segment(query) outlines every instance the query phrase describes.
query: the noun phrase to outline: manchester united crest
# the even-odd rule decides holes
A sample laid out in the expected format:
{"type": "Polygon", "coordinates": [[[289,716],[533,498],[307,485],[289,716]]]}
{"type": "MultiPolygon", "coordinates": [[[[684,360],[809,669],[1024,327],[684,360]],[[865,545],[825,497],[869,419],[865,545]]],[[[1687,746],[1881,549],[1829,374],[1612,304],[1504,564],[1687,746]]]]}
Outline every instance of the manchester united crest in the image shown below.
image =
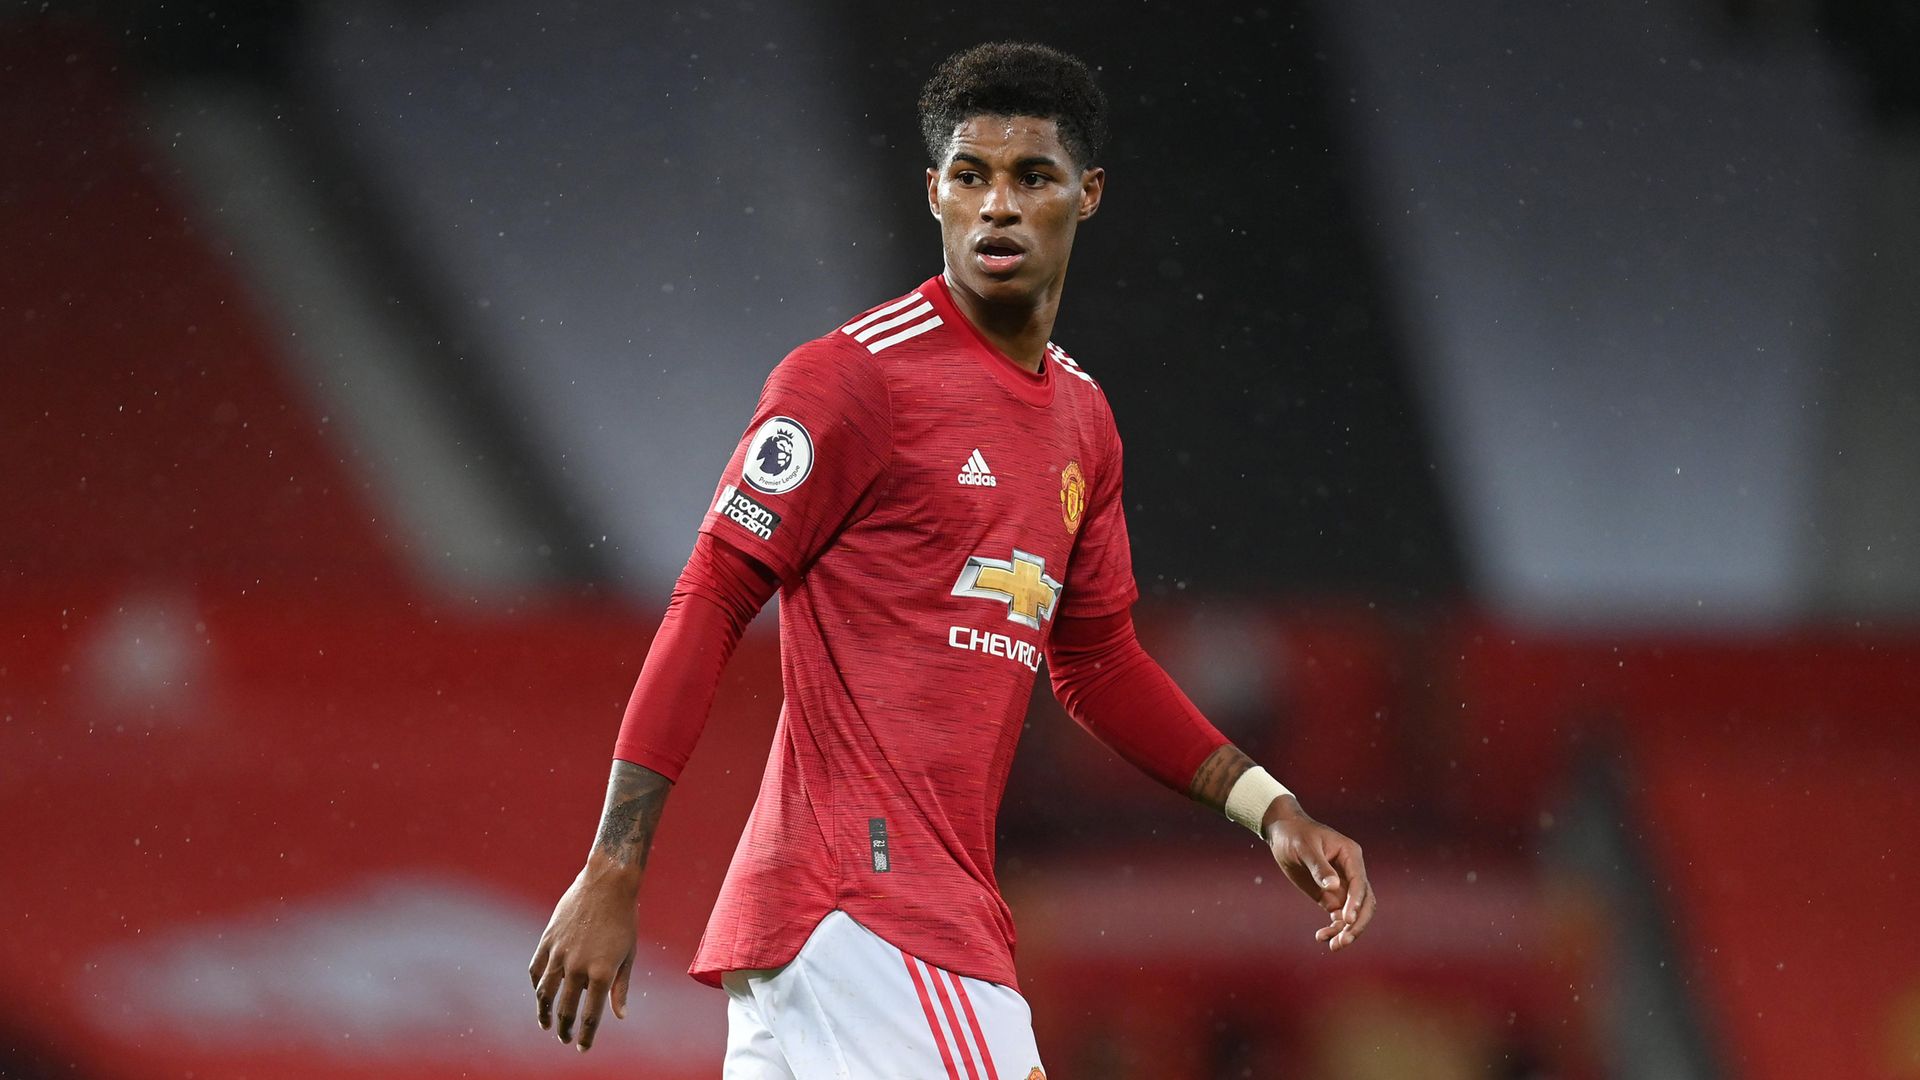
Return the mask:
{"type": "Polygon", "coordinates": [[[1080,525],[1086,506],[1087,484],[1078,462],[1071,462],[1062,470],[1060,500],[1065,527],[1070,534],[1075,533],[1080,525]]]}
{"type": "Polygon", "coordinates": [[[1044,1074],[1040,1068],[1036,1067],[1030,1071],[1026,1080],[1046,1080],[1044,1074]]]}

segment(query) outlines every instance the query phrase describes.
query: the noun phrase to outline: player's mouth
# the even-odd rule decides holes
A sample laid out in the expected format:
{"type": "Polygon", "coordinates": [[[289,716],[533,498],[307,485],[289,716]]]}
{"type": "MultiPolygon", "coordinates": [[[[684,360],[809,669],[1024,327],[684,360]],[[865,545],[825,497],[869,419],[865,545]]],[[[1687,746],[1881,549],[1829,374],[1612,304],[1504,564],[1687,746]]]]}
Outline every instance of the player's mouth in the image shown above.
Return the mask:
{"type": "Polygon", "coordinates": [[[1009,274],[1017,270],[1025,260],[1026,254],[1024,247],[1013,239],[1002,236],[990,236],[978,240],[974,247],[976,259],[982,270],[991,275],[1009,274]]]}

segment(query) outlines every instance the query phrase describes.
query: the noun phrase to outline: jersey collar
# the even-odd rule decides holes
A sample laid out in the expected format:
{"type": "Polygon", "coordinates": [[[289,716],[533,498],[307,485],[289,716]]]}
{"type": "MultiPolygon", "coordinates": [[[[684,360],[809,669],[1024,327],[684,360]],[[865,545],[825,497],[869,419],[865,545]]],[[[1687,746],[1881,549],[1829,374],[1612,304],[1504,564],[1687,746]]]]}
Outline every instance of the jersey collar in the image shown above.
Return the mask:
{"type": "Polygon", "coordinates": [[[922,285],[921,294],[932,301],[945,324],[956,327],[956,334],[989,372],[1019,400],[1036,407],[1046,407],[1052,403],[1055,386],[1051,364],[1044,358],[1039,373],[1027,372],[990,343],[956,306],[950,294],[943,274],[938,274],[922,285]]]}

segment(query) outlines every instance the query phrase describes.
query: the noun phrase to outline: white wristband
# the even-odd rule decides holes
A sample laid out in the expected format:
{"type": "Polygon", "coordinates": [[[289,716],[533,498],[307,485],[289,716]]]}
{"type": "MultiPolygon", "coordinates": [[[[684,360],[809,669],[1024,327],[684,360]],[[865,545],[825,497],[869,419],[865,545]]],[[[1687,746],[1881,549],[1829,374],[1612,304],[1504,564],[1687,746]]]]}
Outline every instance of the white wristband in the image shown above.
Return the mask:
{"type": "Polygon", "coordinates": [[[1262,824],[1265,813],[1274,800],[1291,792],[1263,768],[1257,766],[1244,773],[1235,783],[1227,797],[1224,812],[1229,819],[1246,827],[1257,835],[1262,835],[1262,824]]]}

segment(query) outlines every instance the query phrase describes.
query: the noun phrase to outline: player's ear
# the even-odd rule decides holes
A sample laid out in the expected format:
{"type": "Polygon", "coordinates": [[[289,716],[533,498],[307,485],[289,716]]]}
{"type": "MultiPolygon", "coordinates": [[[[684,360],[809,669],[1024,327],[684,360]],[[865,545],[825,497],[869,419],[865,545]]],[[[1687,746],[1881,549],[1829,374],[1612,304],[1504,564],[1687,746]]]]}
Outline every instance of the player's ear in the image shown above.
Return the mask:
{"type": "Polygon", "coordinates": [[[938,173],[930,166],[926,171],[926,182],[929,211],[937,221],[940,217],[938,201],[938,173]]]}
{"type": "Polygon", "coordinates": [[[1103,195],[1105,174],[1102,167],[1090,167],[1083,171],[1081,178],[1081,202],[1078,214],[1078,221],[1085,221],[1097,212],[1103,195]]]}

